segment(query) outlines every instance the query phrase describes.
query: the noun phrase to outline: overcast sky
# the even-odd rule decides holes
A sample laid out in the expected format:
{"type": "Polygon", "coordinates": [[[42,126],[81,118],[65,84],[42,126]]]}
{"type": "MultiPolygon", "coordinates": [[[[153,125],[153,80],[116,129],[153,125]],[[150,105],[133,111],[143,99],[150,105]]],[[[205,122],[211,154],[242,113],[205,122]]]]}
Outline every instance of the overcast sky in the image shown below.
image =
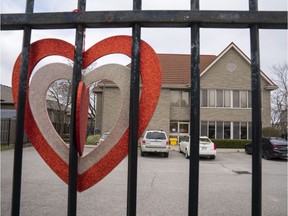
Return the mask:
{"type": "MultiPolygon", "coordinates": [[[[218,55],[222,51],[233,41],[250,59],[250,42],[248,29],[200,29],[200,54],[218,55]]],[[[166,28],[162,29],[142,28],[142,33],[141,38],[151,45],[157,53],[167,53],[190,54],[190,29],[186,28],[166,28]]],[[[260,30],[260,58],[261,68],[269,77],[273,78],[271,67],[276,64],[282,64],[287,63],[287,30],[260,30]]],[[[12,69],[16,59],[21,51],[23,31],[1,31],[1,39],[0,43],[1,55],[1,70],[0,83],[11,87],[12,69]]],[[[55,0],[35,0],[34,12],[51,12],[72,11],[77,8],[77,0],[67,0],[63,1],[55,0]]],[[[142,10],[190,10],[190,0],[142,0],[142,10]]],[[[248,10],[248,0],[200,0],[200,10],[248,10]]],[[[132,10],[132,0],[87,0],[86,11],[112,10],[132,10]]],[[[131,35],[131,29],[128,28],[124,29],[88,29],[86,32],[86,50],[91,46],[101,40],[110,36],[117,35],[131,35]]],[[[32,30],[32,42],[45,38],[59,38],[74,44],[75,30],[32,30]]],[[[25,9],[26,0],[1,0],[1,13],[24,13],[25,9]]],[[[258,0],[258,10],[266,10],[287,11],[287,0],[258,0]]],[[[97,66],[107,63],[116,63],[129,64],[129,58],[118,55],[115,55],[101,59],[97,62],[97,66]]],[[[51,58],[46,60],[47,63],[53,61],[61,61],[58,59],[51,58]]]]}

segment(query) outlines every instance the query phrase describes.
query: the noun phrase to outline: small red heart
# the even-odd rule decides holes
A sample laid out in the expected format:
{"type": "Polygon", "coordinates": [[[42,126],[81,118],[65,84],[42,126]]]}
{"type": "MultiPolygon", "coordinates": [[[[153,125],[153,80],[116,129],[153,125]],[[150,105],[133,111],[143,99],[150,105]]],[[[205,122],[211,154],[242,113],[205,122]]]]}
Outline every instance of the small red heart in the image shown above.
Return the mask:
{"type": "MultiPolygon", "coordinates": [[[[139,129],[138,137],[140,137],[149,123],[152,117],[160,95],[162,76],[160,62],[156,53],[146,42],[142,41],[141,46],[140,71],[142,83],[142,89],[139,104],[139,129]]],[[[78,181],[77,190],[81,192],[96,184],[108,174],[127,156],[128,150],[129,127],[112,150],[107,153],[103,158],[96,163],[91,165],[88,170],[81,174],[78,173],[78,181]]],[[[28,95],[27,96],[25,114],[25,130],[31,142],[44,160],[50,167],[64,182],[68,183],[68,165],[54,150],[45,139],[38,128],[30,109],[28,95]]],[[[62,56],[72,60],[74,55],[74,46],[64,41],[56,39],[42,39],[31,44],[28,71],[28,80],[34,68],[40,60],[46,57],[54,55],[62,56]]],[[[83,53],[83,68],[87,68],[90,64],[101,57],[109,54],[120,53],[131,57],[132,38],[129,36],[115,36],[99,42],[83,53]]],[[[17,107],[18,90],[18,86],[20,74],[20,65],[21,53],[16,60],[13,70],[12,85],[13,99],[17,107]]],[[[79,140],[79,146],[79,150],[81,146],[81,141],[79,140]]],[[[27,95],[29,91],[29,86],[27,86],[27,95]]]]}
{"type": "Polygon", "coordinates": [[[77,95],[76,114],[76,136],[77,150],[80,156],[82,156],[85,143],[86,143],[86,137],[88,120],[88,116],[89,96],[89,88],[87,88],[83,82],[80,82],[78,88],[77,95]]]}

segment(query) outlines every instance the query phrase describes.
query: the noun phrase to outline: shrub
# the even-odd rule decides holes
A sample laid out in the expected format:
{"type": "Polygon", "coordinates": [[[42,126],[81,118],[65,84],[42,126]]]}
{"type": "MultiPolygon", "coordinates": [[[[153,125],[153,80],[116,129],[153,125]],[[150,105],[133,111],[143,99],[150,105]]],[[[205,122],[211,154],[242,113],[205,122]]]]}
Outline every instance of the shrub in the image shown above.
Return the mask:
{"type": "Polygon", "coordinates": [[[282,132],[272,127],[265,127],[267,128],[263,128],[262,131],[262,136],[265,137],[281,137],[282,134],[280,133],[282,132]]]}
{"type": "Polygon", "coordinates": [[[252,140],[246,140],[232,139],[234,140],[226,139],[211,139],[211,141],[215,143],[218,149],[219,148],[244,148],[247,143],[251,141],[252,140]]]}
{"type": "Polygon", "coordinates": [[[98,134],[96,135],[91,135],[87,137],[86,142],[87,145],[97,145],[98,141],[99,143],[100,135],[98,134]]]}

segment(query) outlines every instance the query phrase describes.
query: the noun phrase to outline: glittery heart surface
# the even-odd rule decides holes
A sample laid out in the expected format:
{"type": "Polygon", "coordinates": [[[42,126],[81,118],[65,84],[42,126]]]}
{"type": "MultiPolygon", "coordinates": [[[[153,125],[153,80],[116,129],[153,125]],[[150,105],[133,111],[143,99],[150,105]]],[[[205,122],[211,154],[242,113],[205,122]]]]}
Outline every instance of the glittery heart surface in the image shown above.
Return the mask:
{"type": "MultiPolygon", "coordinates": [[[[142,134],[153,116],[160,94],[162,77],[160,63],[156,53],[148,44],[143,41],[141,43],[140,72],[142,85],[141,94],[139,105],[139,128],[138,138],[142,134]]],[[[80,168],[83,164],[83,170],[78,172],[77,190],[81,192],[87,189],[97,183],[113,170],[126,156],[128,151],[129,127],[127,127],[122,135],[115,144],[113,148],[102,157],[92,164],[89,158],[92,153],[78,158],[80,168]]],[[[31,142],[44,160],[50,167],[64,182],[68,183],[68,164],[66,159],[56,151],[47,141],[45,137],[38,127],[30,108],[28,94],[26,98],[25,119],[25,130],[31,142]]],[[[64,41],[56,39],[44,39],[33,43],[30,47],[30,54],[28,70],[28,78],[29,80],[33,70],[39,61],[46,57],[54,55],[65,57],[72,60],[74,55],[74,46],[64,41]]],[[[129,36],[117,36],[105,39],[95,44],[83,54],[83,70],[96,60],[106,55],[113,54],[123,54],[131,57],[132,38],[129,36]]],[[[21,53],[17,59],[13,69],[12,88],[13,98],[17,107],[18,90],[18,86],[20,75],[20,65],[21,53]]],[[[29,85],[26,92],[29,93],[29,85]]],[[[34,98],[29,99],[34,101],[34,98]]],[[[93,152],[97,151],[97,147],[94,151],[93,152]]]]}

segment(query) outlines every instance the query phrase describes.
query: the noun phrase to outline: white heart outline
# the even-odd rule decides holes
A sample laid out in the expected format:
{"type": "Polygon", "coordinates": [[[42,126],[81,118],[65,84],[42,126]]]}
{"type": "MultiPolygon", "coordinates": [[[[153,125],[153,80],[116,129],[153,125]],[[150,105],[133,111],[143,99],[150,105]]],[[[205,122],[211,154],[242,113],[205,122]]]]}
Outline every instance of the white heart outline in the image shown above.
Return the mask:
{"type": "MultiPolygon", "coordinates": [[[[94,69],[82,77],[86,87],[94,82],[105,79],[112,81],[119,87],[121,95],[122,103],[120,114],[109,135],[102,144],[98,146],[88,154],[78,158],[78,174],[82,174],[89,169],[104,157],[117,143],[123,135],[129,126],[129,109],[130,87],[130,69],[122,65],[116,64],[107,64],[94,69]]],[[[72,67],[62,63],[53,63],[44,66],[37,70],[37,71],[32,77],[29,86],[29,103],[32,114],[39,129],[46,141],[59,157],[68,165],[69,157],[69,149],[63,140],[56,131],[53,126],[48,115],[46,103],[46,94],[50,85],[55,81],[61,79],[72,79],[72,67]]]]}

